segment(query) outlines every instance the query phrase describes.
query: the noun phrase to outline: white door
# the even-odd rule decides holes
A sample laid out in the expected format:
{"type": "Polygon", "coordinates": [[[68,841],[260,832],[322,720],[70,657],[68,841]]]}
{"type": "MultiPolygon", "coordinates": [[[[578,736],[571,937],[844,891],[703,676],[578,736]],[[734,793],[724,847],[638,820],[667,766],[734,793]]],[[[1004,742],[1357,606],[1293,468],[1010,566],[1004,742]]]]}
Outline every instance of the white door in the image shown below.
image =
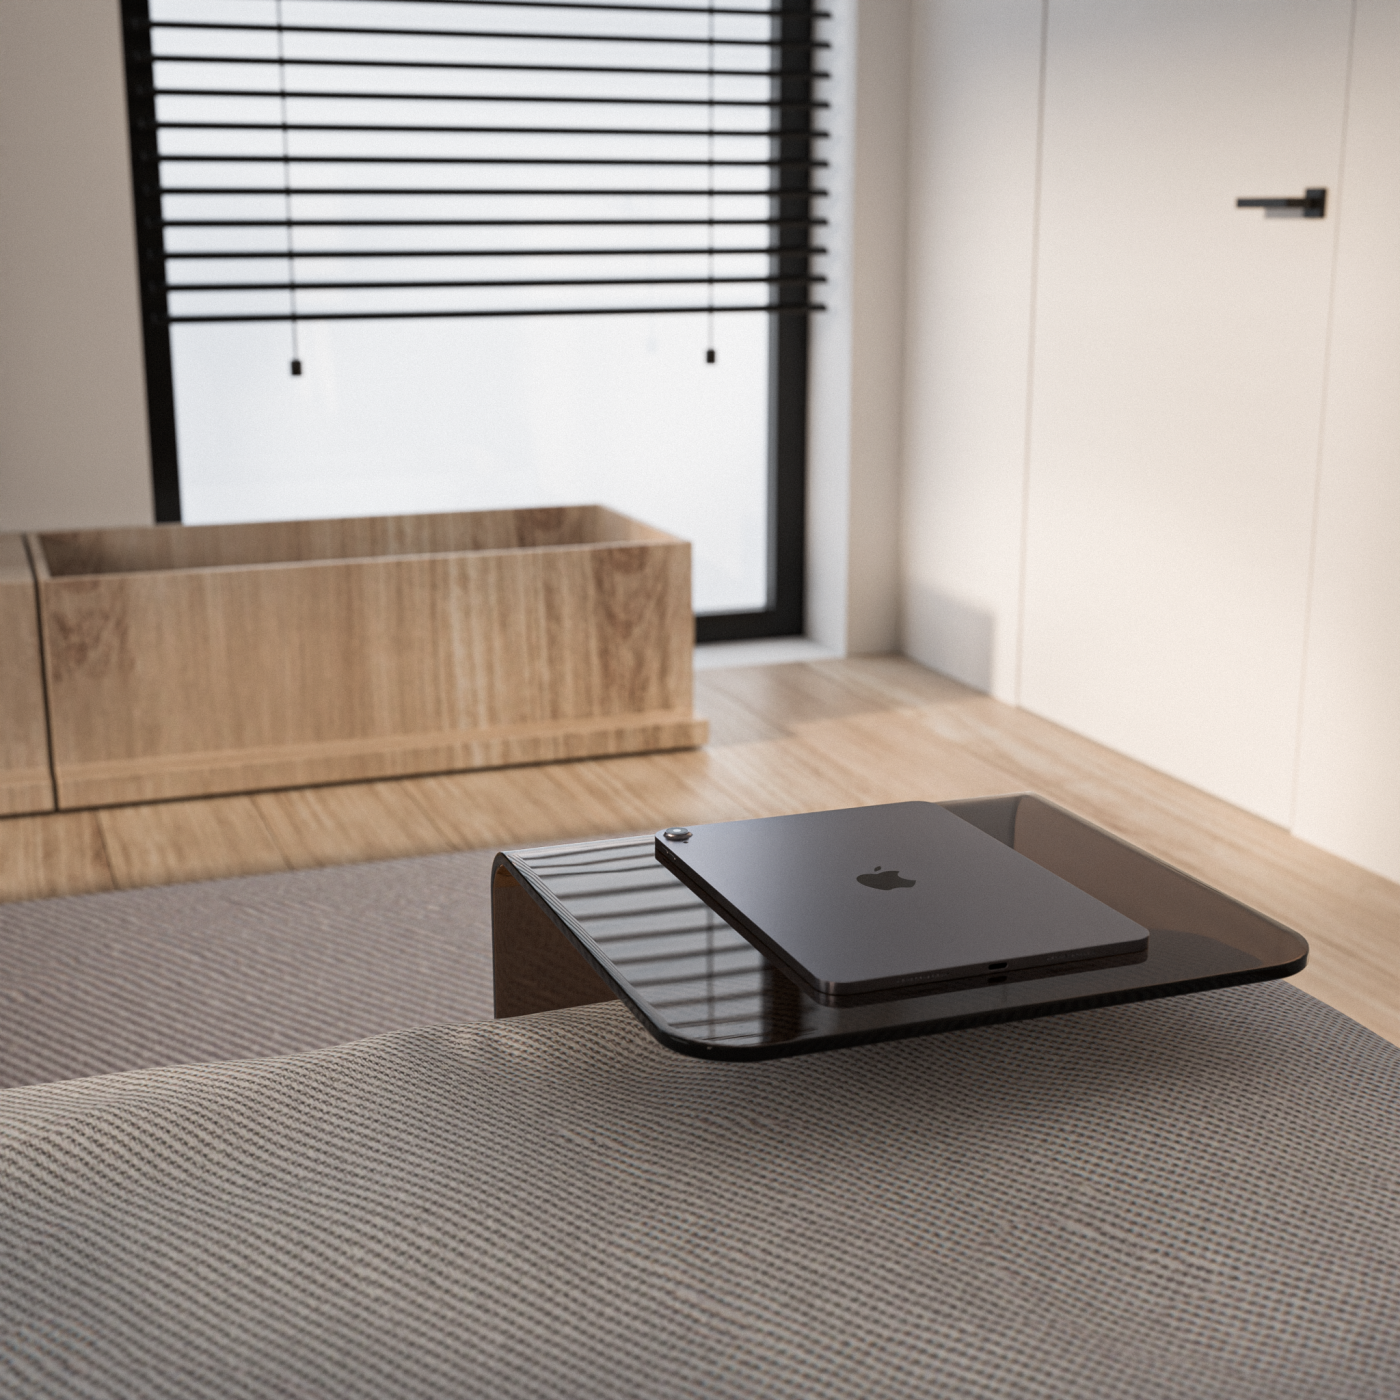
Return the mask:
{"type": "Polygon", "coordinates": [[[1276,217],[1235,207],[1237,196],[1301,196],[1307,187],[1338,187],[1352,3],[1347,0],[1049,0],[1019,699],[1026,707],[1280,823],[1289,821],[1295,763],[1335,218],[1276,217]]]}
{"type": "Polygon", "coordinates": [[[1328,404],[1321,469],[1294,833],[1400,882],[1400,158],[1400,5],[1394,0],[1359,0],[1348,114],[1344,213],[1339,232],[1328,378],[1328,404]]]}

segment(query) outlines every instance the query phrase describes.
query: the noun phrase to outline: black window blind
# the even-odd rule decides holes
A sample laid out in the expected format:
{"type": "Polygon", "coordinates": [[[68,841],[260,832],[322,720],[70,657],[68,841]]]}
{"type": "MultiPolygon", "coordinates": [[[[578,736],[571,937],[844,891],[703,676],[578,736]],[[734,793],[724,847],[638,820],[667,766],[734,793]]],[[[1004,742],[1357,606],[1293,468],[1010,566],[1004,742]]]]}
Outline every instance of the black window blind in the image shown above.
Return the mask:
{"type": "Polygon", "coordinates": [[[165,323],[337,319],[815,309],[819,181],[820,14],[808,3],[642,4],[525,0],[125,0],[140,217],[160,240],[142,261],[148,314],[165,323]]]}

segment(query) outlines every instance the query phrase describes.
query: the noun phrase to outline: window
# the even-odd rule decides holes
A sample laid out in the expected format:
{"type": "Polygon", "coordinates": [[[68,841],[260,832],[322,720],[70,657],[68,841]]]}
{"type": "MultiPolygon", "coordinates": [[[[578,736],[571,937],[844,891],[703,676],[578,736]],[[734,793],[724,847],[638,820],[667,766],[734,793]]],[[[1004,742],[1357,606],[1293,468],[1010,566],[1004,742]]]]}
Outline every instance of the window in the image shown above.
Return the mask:
{"type": "Polygon", "coordinates": [[[467,509],[599,500],[692,539],[701,640],[800,632],[808,313],[819,308],[819,246],[817,13],[809,0],[725,0],[724,5],[503,0],[123,0],[158,519],[194,522],[467,509]]]}

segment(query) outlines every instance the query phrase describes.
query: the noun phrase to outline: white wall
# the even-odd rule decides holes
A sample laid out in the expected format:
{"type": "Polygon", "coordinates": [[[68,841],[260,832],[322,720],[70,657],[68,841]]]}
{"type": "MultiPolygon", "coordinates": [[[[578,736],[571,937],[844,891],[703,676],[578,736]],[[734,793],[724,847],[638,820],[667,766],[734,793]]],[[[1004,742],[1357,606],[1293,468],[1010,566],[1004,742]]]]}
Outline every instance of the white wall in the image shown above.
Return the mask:
{"type": "Polygon", "coordinates": [[[115,525],[150,522],[152,502],[119,10],[117,0],[0,0],[0,530],[115,525]]]}
{"type": "Polygon", "coordinates": [[[856,46],[857,138],[853,163],[852,392],[848,649],[854,652],[885,652],[898,648],[899,471],[901,462],[908,158],[909,46],[911,7],[909,0],[860,0],[861,21],[856,46]]]}
{"type": "Polygon", "coordinates": [[[832,133],[829,171],[819,172],[833,193],[824,212],[831,224],[816,234],[831,251],[822,268],[830,281],[817,292],[827,309],[811,318],[807,572],[807,635],[839,654],[889,651],[899,647],[899,513],[903,378],[903,324],[906,216],[909,0],[835,0],[831,27],[834,46],[822,59],[831,64],[830,109],[817,114],[832,133]]]}
{"type": "Polygon", "coordinates": [[[1393,0],[1359,0],[1345,163],[1338,207],[1340,222],[1300,740],[1294,830],[1300,837],[1400,881],[1400,164],[1395,156],[1400,127],[1400,6],[1393,0]]]}
{"type": "Polygon", "coordinates": [[[903,518],[904,649],[914,658],[1006,701],[1015,702],[1019,618],[1044,2],[1040,0],[915,0],[911,38],[910,166],[903,518]]]}

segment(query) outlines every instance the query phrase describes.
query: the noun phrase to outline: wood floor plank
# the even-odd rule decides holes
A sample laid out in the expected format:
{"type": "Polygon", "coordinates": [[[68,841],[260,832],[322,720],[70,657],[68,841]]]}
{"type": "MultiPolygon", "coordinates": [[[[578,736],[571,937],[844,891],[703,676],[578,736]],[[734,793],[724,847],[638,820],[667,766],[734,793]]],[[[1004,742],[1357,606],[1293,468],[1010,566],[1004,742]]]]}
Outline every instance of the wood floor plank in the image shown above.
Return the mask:
{"type": "Polygon", "coordinates": [[[805,724],[816,721],[835,721],[910,707],[963,701],[974,692],[899,657],[861,658],[842,661],[700,672],[697,676],[697,705],[711,720],[711,745],[760,741],[796,732],[805,724]]]}
{"type": "Polygon", "coordinates": [[[859,774],[870,801],[887,802],[916,800],[941,801],[965,797],[991,796],[1025,789],[1018,776],[975,752],[949,742],[920,722],[919,713],[903,709],[858,716],[838,722],[822,721],[802,727],[801,740],[820,756],[838,755],[844,769],[859,774]]]}
{"type": "Polygon", "coordinates": [[[572,763],[471,772],[414,780],[415,796],[460,849],[506,848],[630,833],[639,828],[635,807],[621,797],[606,771],[621,760],[597,760],[572,763]]]}
{"type": "Polygon", "coordinates": [[[262,873],[288,868],[250,797],[239,796],[105,809],[96,814],[116,887],[123,889],[262,873]]]}
{"type": "Polygon", "coordinates": [[[441,853],[453,849],[453,843],[414,796],[411,783],[390,781],[314,788],[259,794],[251,798],[288,866],[295,869],[441,853]]]}
{"type": "Polygon", "coordinates": [[[725,780],[724,754],[712,749],[628,757],[593,766],[595,780],[602,786],[612,809],[618,813],[627,832],[651,831],[673,825],[734,820],[762,814],[725,780]]]}
{"type": "Polygon", "coordinates": [[[46,898],[58,895],[90,893],[113,889],[113,881],[96,817],[89,812],[10,817],[0,820],[0,902],[46,898]]]}

